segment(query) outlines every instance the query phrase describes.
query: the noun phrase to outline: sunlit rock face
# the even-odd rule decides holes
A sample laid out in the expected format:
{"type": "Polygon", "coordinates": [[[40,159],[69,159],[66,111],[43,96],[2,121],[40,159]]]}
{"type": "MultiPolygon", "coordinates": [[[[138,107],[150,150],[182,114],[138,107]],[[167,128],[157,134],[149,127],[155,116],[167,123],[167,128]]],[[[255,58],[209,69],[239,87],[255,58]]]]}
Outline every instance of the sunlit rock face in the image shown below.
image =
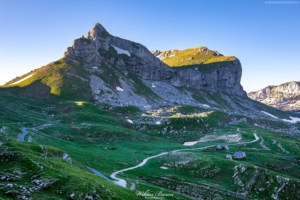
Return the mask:
{"type": "Polygon", "coordinates": [[[276,108],[283,110],[300,110],[300,82],[293,81],[276,86],[269,86],[261,90],[260,90],[253,92],[248,93],[248,97],[252,98],[252,99],[276,108]]]}

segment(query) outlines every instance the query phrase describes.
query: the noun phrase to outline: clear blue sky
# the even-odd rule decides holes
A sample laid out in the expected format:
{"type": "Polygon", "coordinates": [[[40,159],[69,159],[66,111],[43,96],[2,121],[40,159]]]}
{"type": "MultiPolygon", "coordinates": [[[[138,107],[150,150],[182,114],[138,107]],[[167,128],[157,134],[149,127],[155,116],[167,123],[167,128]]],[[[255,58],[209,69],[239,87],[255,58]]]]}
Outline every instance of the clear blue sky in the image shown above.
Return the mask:
{"type": "Polygon", "coordinates": [[[150,50],[182,49],[200,46],[206,46],[212,50],[216,50],[225,55],[233,55],[239,58],[243,66],[242,84],[247,92],[257,90],[270,85],[275,85],[290,81],[300,81],[300,1],[296,4],[267,4],[261,0],[101,0],[87,1],[65,0],[61,1],[57,0],[0,0],[0,85],[14,78],[62,57],[67,47],[72,45],[73,40],[85,34],[97,22],[103,25],[111,34],[143,44],[150,50]]]}

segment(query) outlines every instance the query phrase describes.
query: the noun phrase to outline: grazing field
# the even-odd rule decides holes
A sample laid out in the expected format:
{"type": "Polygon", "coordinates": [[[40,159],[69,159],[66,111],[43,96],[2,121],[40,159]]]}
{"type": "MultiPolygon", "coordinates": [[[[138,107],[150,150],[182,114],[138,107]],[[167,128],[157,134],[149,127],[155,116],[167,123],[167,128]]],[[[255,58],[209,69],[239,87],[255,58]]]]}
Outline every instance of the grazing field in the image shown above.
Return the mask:
{"type": "Polygon", "coordinates": [[[51,197],[61,199],[82,199],[90,196],[94,198],[117,199],[134,199],[142,198],[142,192],[148,190],[152,194],[169,194],[168,199],[210,198],[209,197],[228,199],[261,198],[267,196],[276,198],[287,197],[294,199],[299,196],[300,140],[296,137],[259,127],[246,122],[233,124],[229,123],[234,116],[230,116],[220,111],[213,111],[196,107],[173,107],[163,110],[142,111],[133,106],[119,107],[112,107],[103,105],[101,109],[88,102],[82,101],[72,101],[50,102],[17,97],[6,93],[1,94],[0,145],[1,170],[0,175],[0,197],[10,199],[23,197],[37,199],[51,197]],[[126,180],[127,189],[121,187],[93,174],[87,167],[95,169],[108,178],[114,172],[138,165],[146,158],[163,153],[167,153],[151,159],[140,167],[117,174],[116,177],[126,180]],[[239,151],[246,152],[246,158],[238,160],[232,160],[226,159],[226,155],[232,155],[239,151]],[[17,141],[24,127],[28,131],[23,142],[17,141]],[[228,146],[229,150],[217,150],[215,145],[228,146]],[[184,147],[184,142],[198,141],[193,145],[184,147]]]}

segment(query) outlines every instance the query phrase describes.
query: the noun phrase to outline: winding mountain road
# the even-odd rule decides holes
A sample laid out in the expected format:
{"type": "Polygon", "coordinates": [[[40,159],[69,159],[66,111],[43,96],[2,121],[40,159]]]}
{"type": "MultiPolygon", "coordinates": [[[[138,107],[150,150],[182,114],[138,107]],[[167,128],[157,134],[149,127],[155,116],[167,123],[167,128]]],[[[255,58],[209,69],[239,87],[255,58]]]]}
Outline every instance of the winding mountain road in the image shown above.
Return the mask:
{"type": "MultiPolygon", "coordinates": [[[[123,187],[125,187],[127,186],[127,182],[123,179],[116,177],[117,174],[127,171],[135,169],[143,166],[151,159],[165,155],[171,152],[177,152],[189,150],[196,150],[203,149],[215,146],[216,145],[210,145],[208,146],[196,148],[193,148],[181,149],[168,152],[164,152],[144,159],[141,163],[135,166],[128,168],[123,169],[115,172],[109,176],[115,180],[114,183],[123,187]]],[[[259,140],[259,138],[255,132],[254,134],[255,140],[249,142],[239,143],[240,144],[249,144],[255,142],[259,140]]],[[[238,144],[229,144],[231,146],[236,145],[238,144]]]]}
{"type": "MultiPolygon", "coordinates": [[[[114,179],[113,182],[114,183],[120,186],[125,187],[127,186],[127,184],[126,180],[116,177],[116,175],[120,173],[138,168],[143,166],[150,160],[167,154],[171,152],[177,152],[191,150],[196,150],[203,149],[215,146],[216,145],[210,145],[208,146],[196,148],[190,148],[174,150],[169,152],[165,152],[152,156],[145,158],[142,162],[135,166],[123,169],[115,172],[110,175],[110,177],[114,179]]],[[[25,127],[21,129],[22,133],[18,139],[20,141],[24,141],[25,137],[28,133],[25,127]]],[[[106,177],[101,173],[94,169],[88,167],[92,172],[111,182],[111,180],[106,177]]],[[[259,138],[255,132],[254,134],[255,140],[249,142],[239,143],[240,144],[249,144],[255,142],[259,140],[259,138]]],[[[48,124],[44,124],[46,125],[42,125],[42,127],[48,126],[48,124]]],[[[232,146],[238,144],[228,144],[232,146]]]]}
{"type": "MultiPolygon", "coordinates": [[[[20,141],[24,142],[26,134],[27,135],[28,134],[27,129],[33,129],[31,128],[22,128],[21,131],[22,132],[20,136],[19,136],[17,140],[20,141]]],[[[51,126],[51,124],[43,124],[43,125],[35,127],[33,128],[39,128],[40,129],[45,128],[51,126]]]]}

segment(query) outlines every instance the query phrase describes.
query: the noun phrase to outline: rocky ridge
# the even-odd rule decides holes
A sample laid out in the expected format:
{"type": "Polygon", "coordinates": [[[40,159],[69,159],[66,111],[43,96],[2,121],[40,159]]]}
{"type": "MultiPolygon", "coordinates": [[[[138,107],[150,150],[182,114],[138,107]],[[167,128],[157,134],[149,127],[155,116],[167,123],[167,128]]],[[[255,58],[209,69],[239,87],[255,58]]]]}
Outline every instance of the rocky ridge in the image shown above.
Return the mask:
{"type": "Polygon", "coordinates": [[[74,58],[78,57],[82,59],[91,67],[97,67],[101,68],[101,61],[109,65],[113,65],[121,70],[125,73],[130,72],[134,72],[140,77],[144,79],[155,80],[166,80],[172,78],[173,70],[163,63],[149,52],[146,47],[140,44],[127,40],[112,36],[106,30],[103,26],[98,23],[96,23],[93,29],[90,30],[86,36],[75,40],[71,48],[70,46],[65,53],[65,57],[70,61],[74,61],[74,58]],[[119,57],[121,58],[111,57],[107,57],[109,50],[113,50],[114,47],[116,47],[134,55],[135,56],[119,57]]]}
{"type": "Polygon", "coordinates": [[[232,62],[221,62],[217,64],[219,66],[207,66],[210,70],[201,70],[201,63],[199,66],[176,68],[172,68],[161,61],[146,48],[142,45],[137,43],[110,35],[103,26],[98,23],[89,31],[87,35],[75,40],[71,48],[70,46],[65,53],[65,58],[72,62],[77,62],[75,58],[80,58],[85,61],[88,67],[101,69],[101,63],[104,63],[109,66],[113,66],[125,73],[131,72],[137,75],[144,80],[157,81],[162,81],[177,87],[185,87],[199,89],[204,89],[215,92],[224,92],[236,95],[245,96],[245,93],[240,83],[242,72],[241,64],[237,59],[232,62]],[[111,56],[112,51],[117,51],[119,56],[111,56]]]}
{"type": "Polygon", "coordinates": [[[248,93],[248,97],[252,99],[281,110],[300,110],[300,82],[294,81],[275,86],[269,86],[263,89],[253,92],[248,93]]]}

